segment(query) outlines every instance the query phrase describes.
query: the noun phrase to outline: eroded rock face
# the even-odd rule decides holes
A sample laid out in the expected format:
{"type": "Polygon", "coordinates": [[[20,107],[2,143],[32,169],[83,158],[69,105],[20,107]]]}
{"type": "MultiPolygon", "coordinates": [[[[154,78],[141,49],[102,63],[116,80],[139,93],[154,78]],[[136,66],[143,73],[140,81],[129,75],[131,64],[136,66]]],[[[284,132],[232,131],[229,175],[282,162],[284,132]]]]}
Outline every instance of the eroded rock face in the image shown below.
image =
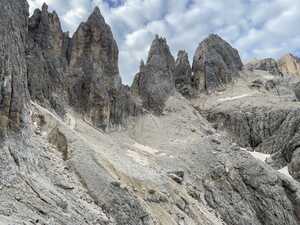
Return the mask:
{"type": "Polygon", "coordinates": [[[224,89],[228,83],[232,82],[234,78],[239,77],[239,70],[241,70],[243,65],[240,58],[238,51],[230,46],[230,44],[225,41],[217,35],[213,34],[207,38],[199,44],[194,56],[192,69],[194,74],[193,79],[193,84],[194,88],[200,91],[204,91],[211,92],[220,89],[224,89]]]}
{"type": "Polygon", "coordinates": [[[95,125],[104,129],[113,124],[122,124],[124,117],[136,112],[129,111],[130,105],[133,101],[124,87],[121,83],[118,66],[118,48],[110,27],[106,23],[100,12],[98,7],[94,11],[85,23],[81,23],[74,35],[71,41],[69,69],[67,77],[67,84],[69,95],[70,104],[89,121],[95,125]]]}
{"type": "Polygon", "coordinates": [[[45,3],[41,10],[37,9],[29,20],[29,24],[28,28],[29,36],[27,52],[28,78],[28,85],[30,93],[32,99],[47,107],[53,108],[58,113],[63,116],[64,112],[64,105],[67,99],[64,85],[65,81],[64,73],[66,72],[68,64],[67,60],[67,56],[69,41],[68,34],[62,32],[60,21],[56,13],[55,12],[49,13],[48,11],[48,7],[45,3]]]}
{"type": "Polygon", "coordinates": [[[143,106],[147,109],[152,110],[157,113],[162,112],[165,102],[169,96],[173,93],[175,89],[174,80],[173,74],[175,69],[175,61],[169,49],[166,39],[156,36],[151,46],[148,56],[147,62],[145,65],[142,61],[140,68],[140,71],[135,77],[134,81],[132,85],[132,92],[137,95],[140,96],[143,102],[143,106]]]}
{"type": "Polygon", "coordinates": [[[192,94],[191,80],[192,78],[192,70],[189,61],[187,52],[183,51],[179,51],[177,57],[175,64],[174,78],[175,84],[176,89],[184,96],[186,97],[190,97],[192,94]]]}
{"type": "Polygon", "coordinates": [[[279,67],[280,69],[283,74],[288,74],[293,75],[300,76],[300,59],[297,57],[291,54],[288,54],[284,56],[278,61],[279,67]]]}
{"type": "Polygon", "coordinates": [[[266,59],[258,60],[254,60],[254,61],[249,63],[245,65],[245,68],[249,70],[261,70],[266,71],[273,75],[277,75],[281,76],[283,75],[280,69],[278,64],[275,59],[269,58],[264,58],[266,59]]]}
{"type": "Polygon", "coordinates": [[[27,37],[28,11],[28,3],[24,0],[18,0],[14,1],[6,0],[0,1],[0,128],[3,132],[8,127],[20,128],[24,123],[26,119],[26,105],[29,99],[28,94],[26,78],[27,74],[27,70],[25,54],[25,49],[27,37]]]}

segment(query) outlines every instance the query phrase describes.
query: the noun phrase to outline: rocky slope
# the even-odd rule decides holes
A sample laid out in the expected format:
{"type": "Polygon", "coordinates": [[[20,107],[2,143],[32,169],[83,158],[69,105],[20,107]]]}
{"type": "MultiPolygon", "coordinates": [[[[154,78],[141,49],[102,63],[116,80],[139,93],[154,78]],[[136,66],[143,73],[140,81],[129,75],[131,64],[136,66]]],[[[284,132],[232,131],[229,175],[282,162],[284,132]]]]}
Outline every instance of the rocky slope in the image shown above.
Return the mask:
{"type": "Polygon", "coordinates": [[[185,52],[179,52],[176,62],[171,54],[166,40],[157,36],[152,43],[146,64],[142,63],[131,88],[122,85],[118,69],[118,48],[109,27],[97,7],[87,21],[81,24],[71,39],[61,31],[59,20],[55,12],[49,13],[46,4],[29,19],[27,2],[22,0],[9,1],[0,0],[0,31],[1,49],[0,66],[1,105],[0,184],[0,224],[89,225],[198,225],[271,225],[276,224],[297,225],[300,221],[300,187],[298,182],[256,159],[244,147],[251,147],[263,152],[276,151],[272,162],[289,164],[290,172],[297,180],[299,175],[298,120],[298,106],[291,88],[291,81],[264,71],[240,71],[242,67],[238,52],[218,36],[212,35],[202,42],[196,52],[192,72],[185,52]],[[264,86],[256,86],[258,78],[264,86]],[[272,142],[273,148],[269,149],[267,144],[272,142]],[[214,91],[223,89],[223,93],[214,91]]]}

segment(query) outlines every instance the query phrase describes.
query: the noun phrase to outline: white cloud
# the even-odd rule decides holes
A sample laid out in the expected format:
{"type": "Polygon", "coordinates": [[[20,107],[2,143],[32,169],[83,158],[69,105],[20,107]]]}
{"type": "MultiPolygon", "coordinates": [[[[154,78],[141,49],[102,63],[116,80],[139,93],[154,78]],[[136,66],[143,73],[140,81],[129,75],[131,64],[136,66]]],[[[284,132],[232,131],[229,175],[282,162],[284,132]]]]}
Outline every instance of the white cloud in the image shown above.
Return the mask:
{"type": "Polygon", "coordinates": [[[56,9],[61,18],[64,28],[74,32],[79,23],[86,19],[94,6],[99,6],[106,20],[111,26],[120,50],[120,71],[125,83],[130,83],[138,69],[141,58],[146,59],[151,41],[156,33],[166,37],[174,55],[180,49],[186,49],[192,59],[195,50],[199,43],[210,33],[218,33],[237,48],[244,60],[255,57],[278,57],[287,52],[300,53],[300,32],[299,28],[300,14],[300,1],[290,0],[188,0],[75,0],[67,1],[63,0],[29,0],[31,12],[45,1],[51,10],[56,9]]]}

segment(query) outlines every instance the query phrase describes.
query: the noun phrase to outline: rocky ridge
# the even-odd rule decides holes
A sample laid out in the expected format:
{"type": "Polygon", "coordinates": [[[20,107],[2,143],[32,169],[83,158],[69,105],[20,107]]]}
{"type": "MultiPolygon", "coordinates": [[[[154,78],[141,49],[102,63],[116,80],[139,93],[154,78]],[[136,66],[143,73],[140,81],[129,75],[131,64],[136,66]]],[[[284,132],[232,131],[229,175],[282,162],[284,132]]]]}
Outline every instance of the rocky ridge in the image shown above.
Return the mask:
{"type": "Polygon", "coordinates": [[[275,59],[269,58],[264,58],[266,59],[257,60],[253,60],[253,61],[246,64],[245,67],[246,69],[251,70],[261,70],[266,71],[273,75],[283,76],[282,71],[275,59]]]}
{"type": "Polygon", "coordinates": [[[272,140],[282,154],[279,158],[291,156],[289,166],[293,176],[297,179],[299,151],[297,147],[298,107],[291,92],[289,81],[272,78],[278,87],[277,92],[272,89],[253,89],[250,85],[254,78],[269,81],[271,74],[242,71],[242,65],[238,52],[217,35],[211,35],[200,44],[195,54],[192,72],[185,52],[180,52],[175,62],[165,39],[157,36],[152,43],[146,63],[142,63],[131,88],[122,85],[118,69],[118,48],[109,27],[97,7],[86,22],[81,24],[71,39],[62,31],[55,12],[49,13],[46,4],[28,20],[28,6],[24,0],[0,1],[0,16],[4,15],[0,24],[3,57],[0,57],[1,72],[1,114],[3,118],[18,124],[19,132],[13,132],[8,123],[4,123],[3,141],[0,147],[0,222],[5,224],[86,225],[94,224],[107,225],[153,225],[157,224],[170,225],[243,225],[300,224],[300,184],[254,158],[242,147],[255,147],[267,140],[272,140]],[[123,129],[106,131],[111,127],[123,125],[123,129]],[[273,114],[266,115],[266,106],[272,107],[273,114]],[[57,91],[52,87],[61,78],[57,91]],[[34,67],[34,62],[40,63],[43,67],[34,67]],[[288,103],[279,104],[283,97],[288,103]],[[236,131],[244,135],[238,139],[236,131]],[[214,92],[222,89],[222,95],[214,92]],[[228,97],[236,92],[240,95],[228,97]]]}

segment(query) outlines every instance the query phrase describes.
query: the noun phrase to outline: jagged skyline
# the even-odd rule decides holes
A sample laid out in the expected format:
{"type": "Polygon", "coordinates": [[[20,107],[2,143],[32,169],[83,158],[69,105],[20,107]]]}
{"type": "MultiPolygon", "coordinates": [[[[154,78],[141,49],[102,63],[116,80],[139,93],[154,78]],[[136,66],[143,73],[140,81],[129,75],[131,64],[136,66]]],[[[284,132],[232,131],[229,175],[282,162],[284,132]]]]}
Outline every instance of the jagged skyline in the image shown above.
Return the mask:
{"type": "Polygon", "coordinates": [[[95,6],[99,6],[101,12],[112,29],[120,50],[120,73],[125,83],[130,84],[135,74],[138,70],[140,59],[145,59],[152,40],[156,33],[167,38],[174,58],[180,49],[185,49],[189,54],[190,62],[199,43],[210,33],[217,33],[239,50],[243,60],[247,61],[253,58],[273,57],[277,58],[288,52],[299,55],[300,51],[300,35],[295,26],[300,19],[298,12],[300,8],[300,3],[292,0],[253,1],[239,0],[222,1],[194,0],[183,0],[179,2],[174,0],[161,1],[157,0],[73,0],[69,1],[55,0],[29,0],[31,13],[45,1],[49,6],[50,10],[56,10],[61,19],[64,30],[69,30],[72,34],[80,23],[85,21],[95,6]]]}

